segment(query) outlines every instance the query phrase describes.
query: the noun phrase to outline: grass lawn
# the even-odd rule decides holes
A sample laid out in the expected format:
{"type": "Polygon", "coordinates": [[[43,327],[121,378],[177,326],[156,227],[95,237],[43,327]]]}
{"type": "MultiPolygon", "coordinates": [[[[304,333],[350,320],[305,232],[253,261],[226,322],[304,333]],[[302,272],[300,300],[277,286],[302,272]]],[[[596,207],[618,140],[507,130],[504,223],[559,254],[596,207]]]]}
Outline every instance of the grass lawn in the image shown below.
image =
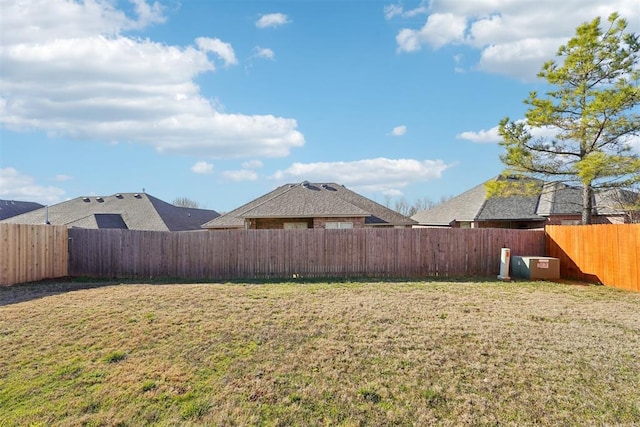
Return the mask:
{"type": "Polygon", "coordinates": [[[435,425],[640,425],[640,294],[595,286],[518,282],[361,282],[349,283],[215,284],[124,284],[42,283],[0,288],[0,426],[27,425],[279,425],[376,426],[435,425]]]}

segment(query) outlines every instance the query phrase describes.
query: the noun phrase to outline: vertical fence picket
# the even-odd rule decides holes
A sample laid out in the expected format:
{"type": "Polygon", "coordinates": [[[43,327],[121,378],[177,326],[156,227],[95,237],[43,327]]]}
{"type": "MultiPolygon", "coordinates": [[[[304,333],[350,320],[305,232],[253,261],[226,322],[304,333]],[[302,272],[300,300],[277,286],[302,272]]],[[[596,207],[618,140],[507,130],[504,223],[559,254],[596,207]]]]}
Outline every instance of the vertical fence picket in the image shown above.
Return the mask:
{"type": "Polygon", "coordinates": [[[15,224],[0,224],[0,285],[9,285],[51,278],[65,277],[69,274],[69,261],[67,228],[63,226],[15,224]]]}
{"type": "Polygon", "coordinates": [[[295,273],[306,277],[353,276],[387,277],[418,277],[464,275],[490,276],[497,274],[501,247],[510,247],[512,255],[554,256],[561,259],[561,276],[585,280],[598,280],[607,285],[639,291],[640,224],[585,226],[548,226],[546,232],[538,231],[491,229],[415,229],[293,230],[231,230],[211,232],[151,232],[145,231],[69,229],[63,226],[0,224],[0,285],[71,275],[75,276],[133,278],[174,277],[215,280],[290,277],[295,273]]]}
{"type": "Polygon", "coordinates": [[[547,226],[546,231],[547,252],[550,256],[560,258],[561,276],[566,278],[594,282],[599,282],[605,285],[635,291],[640,291],[639,283],[640,263],[640,224],[612,224],[610,225],[571,226],[547,226]]]}

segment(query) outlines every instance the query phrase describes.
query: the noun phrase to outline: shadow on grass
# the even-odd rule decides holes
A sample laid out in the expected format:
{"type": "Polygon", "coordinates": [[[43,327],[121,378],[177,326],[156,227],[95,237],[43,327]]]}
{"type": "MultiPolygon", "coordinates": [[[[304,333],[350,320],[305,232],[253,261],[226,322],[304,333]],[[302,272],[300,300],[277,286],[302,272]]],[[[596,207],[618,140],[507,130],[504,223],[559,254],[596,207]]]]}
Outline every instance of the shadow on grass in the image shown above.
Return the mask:
{"type": "Polygon", "coordinates": [[[7,305],[29,301],[46,297],[80,290],[89,289],[119,284],[121,282],[92,279],[92,280],[67,277],[66,278],[50,279],[40,281],[8,286],[0,286],[0,307],[7,305]]]}
{"type": "Polygon", "coordinates": [[[450,277],[438,276],[436,277],[407,278],[351,277],[335,277],[313,278],[296,277],[234,280],[198,280],[172,277],[148,279],[141,278],[133,279],[98,279],[81,277],[77,278],[71,277],[45,280],[8,286],[0,286],[0,307],[75,291],[118,285],[130,285],[143,284],[158,285],[203,284],[227,284],[258,285],[292,283],[304,285],[309,284],[332,283],[338,284],[355,283],[420,283],[424,282],[483,283],[497,282],[495,278],[487,277],[450,277]]]}

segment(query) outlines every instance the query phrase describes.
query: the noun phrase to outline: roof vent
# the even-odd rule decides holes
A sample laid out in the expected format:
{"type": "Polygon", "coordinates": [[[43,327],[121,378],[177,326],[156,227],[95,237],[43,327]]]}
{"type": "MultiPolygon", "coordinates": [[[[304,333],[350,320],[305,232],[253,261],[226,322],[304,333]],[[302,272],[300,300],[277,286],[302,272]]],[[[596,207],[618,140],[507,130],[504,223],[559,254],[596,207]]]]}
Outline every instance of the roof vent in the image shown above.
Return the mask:
{"type": "Polygon", "coordinates": [[[309,181],[304,181],[302,185],[303,187],[303,188],[316,191],[320,191],[320,188],[311,183],[307,182],[309,181]]]}
{"type": "Polygon", "coordinates": [[[85,202],[89,202],[90,201],[89,197],[84,197],[81,199],[85,202]]]}
{"type": "Polygon", "coordinates": [[[115,196],[117,197],[115,198],[122,199],[123,199],[123,195],[121,193],[117,193],[115,196]]]}
{"type": "Polygon", "coordinates": [[[135,192],[134,197],[140,199],[141,197],[142,196],[138,193],[136,193],[135,192]]]}
{"type": "Polygon", "coordinates": [[[98,202],[102,202],[100,203],[104,202],[104,199],[101,197],[96,197],[96,201],[98,202]]]}

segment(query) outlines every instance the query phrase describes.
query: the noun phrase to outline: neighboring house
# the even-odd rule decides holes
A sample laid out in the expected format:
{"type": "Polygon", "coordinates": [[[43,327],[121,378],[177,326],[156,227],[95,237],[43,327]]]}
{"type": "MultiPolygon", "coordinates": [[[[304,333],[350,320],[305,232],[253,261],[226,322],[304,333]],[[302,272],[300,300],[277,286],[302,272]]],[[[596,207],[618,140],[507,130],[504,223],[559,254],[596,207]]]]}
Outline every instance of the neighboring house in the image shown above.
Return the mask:
{"type": "MultiPolygon", "coordinates": [[[[417,212],[412,218],[422,227],[485,228],[505,228],[528,229],[543,228],[547,225],[572,225],[581,223],[582,201],[582,189],[558,183],[545,183],[543,180],[528,180],[536,190],[529,194],[521,195],[486,197],[485,182],[431,209],[417,212]]],[[[622,208],[622,202],[634,194],[615,189],[595,194],[592,223],[620,223],[629,222],[629,213],[622,208]]],[[[496,177],[495,179],[516,179],[514,178],[496,177]]]]}
{"type": "Polygon", "coordinates": [[[0,199],[0,221],[9,218],[38,209],[42,208],[45,206],[38,203],[32,202],[17,201],[11,200],[6,200],[0,199]]]}
{"type": "Polygon", "coordinates": [[[47,222],[53,225],[65,225],[69,227],[96,229],[110,228],[155,231],[177,231],[200,230],[202,224],[219,216],[216,211],[175,206],[145,193],[119,193],[109,196],[102,196],[80,197],[54,205],[39,209],[7,219],[1,222],[32,224],[43,224],[47,222]]]}
{"type": "Polygon", "coordinates": [[[416,224],[413,220],[335,183],[310,183],[306,181],[302,183],[284,185],[232,211],[204,224],[203,228],[212,229],[276,229],[321,228],[333,229],[341,228],[386,227],[411,227],[416,224]]]}

